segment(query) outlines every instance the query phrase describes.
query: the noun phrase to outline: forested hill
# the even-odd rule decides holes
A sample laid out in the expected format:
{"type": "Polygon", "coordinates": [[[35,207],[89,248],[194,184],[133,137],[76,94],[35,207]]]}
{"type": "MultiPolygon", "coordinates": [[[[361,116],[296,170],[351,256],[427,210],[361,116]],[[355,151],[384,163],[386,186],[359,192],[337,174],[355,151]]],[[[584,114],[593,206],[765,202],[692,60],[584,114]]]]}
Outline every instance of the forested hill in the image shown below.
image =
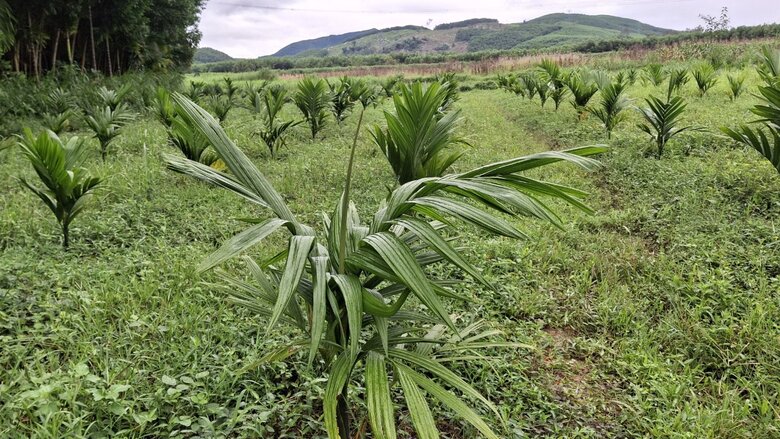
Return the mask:
{"type": "Polygon", "coordinates": [[[205,0],[0,0],[0,71],[11,70],[37,76],[64,63],[74,64],[84,69],[101,71],[107,75],[139,68],[157,70],[186,69],[190,64],[201,36],[197,28],[198,17],[205,0]]]}
{"type": "Polygon", "coordinates": [[[198,48],[195,53],[193,60],[194,63],[206,63],[228,61],[233,59],[230,55],[215,49],[208,47],[198,48]]]}
{"type": "Polygon", "coordinates": [[[559,14],[546,15],[522,23],[502,24],[494,19],[474,19],[438,25],[433,30],[417,26],[406,26],[378,30],[374,29],[302,41],[290,44],[273,56],[319,56],[384,54],[402,52],[412,53],[461,52],[470,52],[490,50],[536,49],[571,46],[587,42],[618,38],[638,38],[668,34],[676,31],[652,26],[635,20],[607,15],[559,14]]]}

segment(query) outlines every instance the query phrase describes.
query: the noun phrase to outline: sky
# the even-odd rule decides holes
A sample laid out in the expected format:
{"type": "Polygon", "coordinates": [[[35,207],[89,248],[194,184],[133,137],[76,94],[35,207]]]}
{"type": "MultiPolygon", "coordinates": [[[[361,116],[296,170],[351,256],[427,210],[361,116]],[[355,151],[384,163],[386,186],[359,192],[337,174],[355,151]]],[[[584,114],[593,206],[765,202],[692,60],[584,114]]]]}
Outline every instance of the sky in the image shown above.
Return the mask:
{"type": "Polygon", "coordinates": [[[780,22],[780,8],[775,0],[727,0],[715,1],[693,0],[569,0],[297,0],[207,0],[201,16],[199,27],[203,35],[200,46],[218,49],[234,57],[249,58],[272,54],[288,44],[302,40],[368,29],[405,25],[434,26],[438,24],[474,18],[496,18],[502,23],[516,23],[550,13],[562,12],[590,14],[606,14],[635,19],[659,27],[681,30],[695,27],[703,23],[698,14],[718,16],[722,7],[727,7],[732,26],[751,25],[780,22]]]}

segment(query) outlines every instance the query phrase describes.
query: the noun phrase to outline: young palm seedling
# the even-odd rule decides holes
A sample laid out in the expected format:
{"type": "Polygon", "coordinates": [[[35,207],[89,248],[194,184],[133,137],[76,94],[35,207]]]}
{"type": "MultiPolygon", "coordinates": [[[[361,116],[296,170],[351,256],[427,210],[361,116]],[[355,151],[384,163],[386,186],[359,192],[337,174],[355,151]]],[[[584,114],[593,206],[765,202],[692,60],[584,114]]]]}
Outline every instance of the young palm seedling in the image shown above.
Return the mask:
{"type": "Polygon", "coordinates": [[[704,96],[710,88],[712,88],[717,82],[716,72],[710,63],[704,63],[693,69],[692,74],[699,90],[700,96],[704,96]]]}
{"type": "Polygon", "coordinates": [[[395,188],[367,225],[362,223],[349,197],[357,134],[353,143],[344,191],[322,233],[299,221],[277,191],[247,157],[231,142],[218,123],[206,112],[178,94],[172,98],[199,132],[208,137],[231,172],[227,175],[180,157],[167,157],[168,166],[175,171],[227,189],[272,212],[275,218],[257,222],[231,239],[199,265],[198,271],[206,271],[244,252],[278,230],[289,235],[287,246],[276,259],[281,264],[259,264],[245,256],[248,276],[219,272],[217,288],[223,289],[233,301],[266,318],[268,335],[282,325],[293,330],[290,344],[265,356],[265,361],[281,361],[300,352],[307,356],[309,364],[328,371],[323,400],[325,430],[330,438],[353,438],[367,422],[375,438],[396,439],[396,403],[405,403],[418,438],[440,437],[428,400],[432,399],[469,423],[489,439],[499,438],[486,421],[465,402],[476,401],[500,418],[497,408],[470,384],[446,366],[465,351],[516,345],[488,339],[496,331],[481,331],[481,323],[459,330],[446,308],[443,299],[461,297],[447,287],[451,281],[424,269],[435,261],[454,265],[485,286],[489,284],[449,241],[445,221],[456,217],[485,231],[514,238],[525,237],[515,226],[486,208],[518,216],[528,216],[558,223],[557,217],[537,197],[551,196],[585,209],[581,191],[528,178],[520,173],[564,160],[591,169],[598,164],[587,156],[605,151],[600,147],[587,147],[516,158],[483,166],[465,173],[415,180],[395,188]],[[359,412],[350,400],[358,395],[357,388],[365,389],[366,413],[359,412]]]}
{"type": "Polygon", "coordinates": [[[263,125],[259,133],[261,138],[269,149],[271,158],[275,158],[278,151],[286,143],[286,139],[289,129],[303,122],[301,121],[289,121],[281,122],[277,121],[277,117],[289,99],[285,88],[281,88],[273,90],[269,89],[262,93],[263,107],[263,125]]]}
{"type": "Polygon", "coordinates": [[[46,102],[48,110],[43,116],[42,123],[44,127],[58,135],[65,131],[71,129],[71,121],[80,114],[76,111],[76,103],[74,97],[59,87],[50,93],[46,98],[46,102]]]}
{"type": "Polygon", "coordinates": [[[657,149],[657,158],[661,158],[665,147],[667,143],[671,138],[684,131],[694,129],[692,126],[680,126],[681,122],[681,118],[686,106],[683,99],[679,96],[675,96],[665,102],[653,96],[645,100],[648,106],[647,108],[640,108],[639,110],[646,122],[638,125],[638,128],[647,133],[655,141],[657,149]]]}
{"type": "Polygon", "coordinates": [[[69,247],[69,228],[71,223],[85,208],[93,190],[100,182],[100,178],[91,176],[82,166],[86,156],[85,142],[74,136],[64,143],[54,132],[48,131],[35,137],[30,129],[26,129],[19,143],[24,155],[28,158],[45,188],[38,188],[21,177],[20,182],[41,199],[54,214],[61,228],[63,249],[69,247]]]}
{"type": "Polygon", "coordinates": [[[601,89],[601,99],[600,106],[596,108],[588,107],[587,111],[597,117],[603,124],[607,134],[607,138],[611,139],[611,134],[615,127],[627,117],[627,113],[623,111],[628,107],[629,103],[628,99],[624,96],[625,84],[622,82],[615,82],[601,89]]]}
{"type": "MultiPolygon", "coordinates": [[[[549,90],[549,95],[554,103],[556,112],[559,108],[560,104],[566,96],[568,92],[565,83],[565,78],[563,73],[558,64],[553,61],[548,59],[543,59],[539,65],[541,72],[540,78],[542,82],[547,83],[549,90]]],[[[544,106],[544,101],[541,105],[544,106]]]]}
{"type": "Polygon", "coordinates": [[[354,106],[355,102],[353,98],[351,90],[352,85],[352,81],[349,77],[345,76],[340,78],[337,83],[332,84],[328,82],[332,104],[331,109],[336,120],[339,126],[348,116],[354,106]]]}
{"type": "Polygon", "coordinates": [[[762,49],[761,64],[758,69],[759,76],[760,76],[767,86],[771,86],[780,83],[780,50],[773,50],[768,46],[764,46],[762,49]]]}
{"type": "Polygon", "coordinates": [[[209,107],[220,123],[223,124],[226,120],[230,112],[233,108],[234,104],[233,100],[226,95],[218,94],[220,95],[212,95],[207,98],[207,103],[209,107]]]}
{"type": "Polygon", "coordinates": [[[578,73],[572,73],[567,79],[566,84],[571,92],[573,99],[572,104],[579,113],[581,117],[586,111],[587,105],[590,100],[598,91],[598,87],[596,84],[584,81],[578,73]]]}
{"type": "Polygon", "coordinates": [[[439,118],[439,110],[446,98],[446,91],[441,84],[434,82],[425,89],[420,82],[416,82],[409,87],[402,84],[394,98],[395,114],[385,111],[384,115],[387,123],[386,129],[375,126],[371,133],[374,141],[386,157],[392,168],[399,184],[404,184],[421,178],[441,176],[463,153],[455,146],[466,144],[464,140],[456,135],[455,131],[460,119],[460,111],[453,111],[439,118]]]}
{"type": "Polygon", "coordinates": [[[330,111],[332,105],[327,84],[323,79],[314,80],[310,78],[305,78],[298,83],[297,90],[293,98],[296,105],[303,114],[305,119],[308,123],[310,128],[312,140],[316,138],[316,136],[324,127],[328,112],[330,111]]]}
{"type": "Polygon", "coordinates": [[[97,92],[97,96],[101,107],[108,107],[113,113],[119,106],[123,104],[125,99],[131,90],[131,83],[126,83],[118,90],[109,89],[102,85],[97,92]]]}
{"type": "Polygon", "coordinates": [[[763,155],[775,168],[780,174],[780,82],[776,82],[766,86],[759,87],[759,97],[763,102],[753,107],[750,111],[760,118],[753,122],[759,124],[759,128],[754,129],[744,124],[737,129],[721,128],[723,132],[736,141],[753,148],[763,155]]]}
{"type": "Polygon", "coordinates": [[[519,78],[522,86],[524,90],[523,96],[528,97],[529,100],[533,100],[536,95],[537,91],[538,81],[536,75],[529,73],[523,73],[519,78]]]}
{"type": "Polygon", "coordinates": [[[664,81],[666,77],[666,74],[663,70],[662,65],[653,63],[646,66],[644,78],[655,86],[660,86],[664,81]]]}
{"type": "Polygon", "coordinates": [[[669,75],[669,80],[667,92],[667,101],[671,99],[672,96],[679,93],[684,85],[688,83],[689,79],[688,73],[685,68],[679,68],[671,71],[669,75]]]}
{"type": "Polygon", "coordinates": [[[205,87],[205,83],[196,81],[191,81],[185,89],[184,95],[194,102],[199,102],[202,97],[206,95],[205,87]]]}
{"type": "Polygon", "coordinates": [[[395,76],[390,76],[386,78],[379,84],[384,92],[386,98],[392,98],[396,90],[396,88],[399,84],[403,83],[403,75],[393,75],[395,76]]]}
{"type": "Polygon", "coordinates": [[[108,106],[93,110],[85,119],[87,125],[93,132],[95,138],[99,140],[101,151],[101,159],[105,161],[109,147],[120,134],[123,127],[133,120],[134,116],[127,108],[124,104],[120,104],[113,110],[108,106]]]}
{"type": "Polygon", "coordinates": [[[436,80],[441,86],[441,87],[445,92],[445,96],[439,110],[440,116],[452,109],[454,105],[459,99],[458,83],[454,72],[448,72],[446,73],[436,75],[436,80]]]}
{"type": "Polygon", "coordinates": [[[735,76],[730,74],[726,76],[729,86],[729,93],[730,100],[734,101],[741,95],[744,90],[744,83],[745,79],[744,75],[737,75],[735,76]]]}

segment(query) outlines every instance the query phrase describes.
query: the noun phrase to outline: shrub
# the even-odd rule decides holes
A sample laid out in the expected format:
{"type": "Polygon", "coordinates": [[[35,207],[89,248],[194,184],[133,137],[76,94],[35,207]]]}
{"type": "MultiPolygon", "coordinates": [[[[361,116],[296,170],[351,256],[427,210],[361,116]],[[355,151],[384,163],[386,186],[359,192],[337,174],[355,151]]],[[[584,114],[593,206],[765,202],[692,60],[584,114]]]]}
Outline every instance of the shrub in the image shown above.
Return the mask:
{"type": "Polygon", "coordinates": [[[45,187],[40,189],[21,177],[20,182],[41,199],[54,214],[61,228],[63,249],[69,247],[69,225],[85,208],[94,188],[101,182],[100,178],[91,176],[82,166],[87,153],[83,140],[72,136],[67,142],[63,142],[54,132],[46,131],[35,137],[30,129],[25,129],[19,145],[45,187]]]}

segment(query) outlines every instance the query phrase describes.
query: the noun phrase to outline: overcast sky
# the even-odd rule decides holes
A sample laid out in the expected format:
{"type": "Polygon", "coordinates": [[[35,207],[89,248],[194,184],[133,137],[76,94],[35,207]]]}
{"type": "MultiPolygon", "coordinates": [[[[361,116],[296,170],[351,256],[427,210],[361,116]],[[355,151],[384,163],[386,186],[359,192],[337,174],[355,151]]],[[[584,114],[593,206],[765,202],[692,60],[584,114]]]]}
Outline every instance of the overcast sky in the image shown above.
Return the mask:
{"type": "Polygon", "coordinates": [[[302,0],[207,0],[201,19],[200,28],[203,34],[201,47],[211,47],[225,52],[234,57],[252,58],[273,53],[290,43],[306,39],[367,29],[404,25],[434,26],[438,24],[472,18],[494,18],[503,23],[520,22],[550,13],[561,12],[614,15],[638,20],[655,26],[681,30],[702,24],[699,14],[718,16],[722,6],[728,7],[732,26],[780,22],[780,8],[777,0],[724,0],[716,1],[694,0],[604,0],[598,1],[572,0],[302,0]]]}

